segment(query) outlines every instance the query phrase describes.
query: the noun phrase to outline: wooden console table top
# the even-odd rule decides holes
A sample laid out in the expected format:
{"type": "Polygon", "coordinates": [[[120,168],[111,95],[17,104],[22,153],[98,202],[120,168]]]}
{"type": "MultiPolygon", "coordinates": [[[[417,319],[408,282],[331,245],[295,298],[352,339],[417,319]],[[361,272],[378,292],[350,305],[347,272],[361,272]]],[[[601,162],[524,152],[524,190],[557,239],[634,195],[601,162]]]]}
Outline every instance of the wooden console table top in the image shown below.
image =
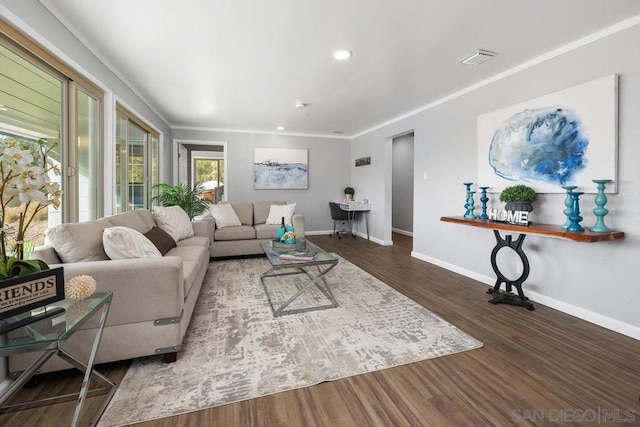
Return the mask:
{"type": "Polygon", "coordinates": [[[444,216],[440,218],[441,221],[488,229],[514,232],[520,234],[527,234],[589,243],[603,241],[616,240],[624,238],[624,232],[619,231],[603,232],[591,232],[585,227],[585,232],[570,232],[558,225],[535,223],[528,226],[522,226],[501,222],[477,219],[468,219],[461,216],[444,216]]]}

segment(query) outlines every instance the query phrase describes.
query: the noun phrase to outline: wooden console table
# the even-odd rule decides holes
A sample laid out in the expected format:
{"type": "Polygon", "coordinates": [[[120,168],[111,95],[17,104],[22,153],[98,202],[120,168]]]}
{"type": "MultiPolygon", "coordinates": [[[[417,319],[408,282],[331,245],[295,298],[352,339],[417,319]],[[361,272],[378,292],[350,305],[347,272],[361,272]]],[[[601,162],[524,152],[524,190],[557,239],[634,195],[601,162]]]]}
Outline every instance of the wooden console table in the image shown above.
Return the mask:
{"type": "Polygon", "coordinates": [[[530,270],[528,259],[522,248],[525,237],[529,234],[534,235],[588,243],[624,239],[624,232],[617,231],[605,232],[593,232],[586,230],[582,232],[570,232],[558,225],[544,224],[532,224],[528,226],[523,226],[500,222],[477,219],[468,219],[461,216],[442,216],[441,221],[488,229],[493,229],[496,240],[496,244],[491,253],[491,261],[492,267],[497,277],[495,286],[486,292],[495,296],[490,302],[494,304],[501,303],[523,306],[530,310],[534,310],[534,306],[523,293],[522,284],[528,277],[530,270]],[[508,247],[515,251],[523,263],[523,271],[519,278],[511,280],[501,273],[497,265],[496,258],[498,251],[504,247],[508,247]],[[513,240],[511,235],[506,235],[503,239],[500,235],[500,231],[518,233],[518,238],[513,240]],[[519,291],[517,296],[511,293],[513,286],[519,291]],[[505,283],[506,291],[500,291],[501,283],[505,283]]]}

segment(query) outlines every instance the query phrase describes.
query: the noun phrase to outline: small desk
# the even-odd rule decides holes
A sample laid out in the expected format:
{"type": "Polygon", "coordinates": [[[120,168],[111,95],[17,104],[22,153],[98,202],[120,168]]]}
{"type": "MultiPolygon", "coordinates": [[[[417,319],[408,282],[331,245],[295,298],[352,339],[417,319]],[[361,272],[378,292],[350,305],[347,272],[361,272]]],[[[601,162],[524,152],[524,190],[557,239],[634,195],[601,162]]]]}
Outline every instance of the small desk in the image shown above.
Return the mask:
{"type": "MultiPolygon", "coordinates": [[[[101,339],[113,294],[109,291],[97,293],[82,301],[69,300],[67,299],[50,304],[37,311],[43,311],[58,308],[65,308],[64,312],[10,331],[0,336],[0,357],[6,357],[29,352],[39,352],[39,356],[32,362],[30,366],[9,384],[0,390],[0,414],[72,400],[77,400],[76,407],[71,425],[78,425],[81,411],[88,395],[106,394],[103,404],[93,418],[90,425],[95,425],[115,392],[117,386],[107,378],[93,369],[95,359],[101,339]],[[20,389],[53,354],[61,358],[85,374],[80,392],[72,394],[41,399],[29,402],[7,404],[10,398],[20,389]],[[64,343],[88,320],[100,312],[99,326],[94,339],[90,355],[86,365],[63,349],[64,343]],[[90,382],[94,378],[102,387],[99,391],[93,390],[89,392],[90,382]]],[[[24,315],[20,314],[16,318],[24,315]]]]}
{"type": "Polygon", "coordinates": [[[486,292],[495,296],[490,302],[494,304],[501,303],[523,306],[530,310],[534,310],[534,306],[525,295],[522,286],[529,274],[530,270],[528,259],[522,248],[525,238],[528,234],[587,243],[623,239],[625,233],[620,231],[602,232],[593,232],[586,230],[582,232],[570,232],[558,225],[534,223],[528,226],[515,225],[507,223],[476,219],[469,219],[461,217],[442,216],[440,221],[459,224],[493,230],[497,245],[493,249],[491,255],[491,265],[497,277],[495,286],[486,292]],[[523,270],[519,278],[512,280],[508,279],[499,269],[496,260],[497,252],[504,247],[508,247],[515,251],[523,263],[523,270]],[[513,240],[511,235],[506,235],[504,239],[500,235],[500,231],[519,234],[518,238],[513,240]],[[506,292],[500,291],[501,283],[505,283],[506,292]],[[516,288],[518,292],[517,296],[511,293],[512,287],[516,288]]]}
{"type": "Polygon", "coordinates": [[[356,211],[357,212],[363,212],[365,219],[365,224],[367,236],[367,240],[369,240],[368,221],[368,213],[371,209],[371,205],[368,203],[354,202],[352,203],[340,202],[339,206],[342,210],[347,212],[348,224],[349,231],[353,236],[352,226],[356,211]]]}

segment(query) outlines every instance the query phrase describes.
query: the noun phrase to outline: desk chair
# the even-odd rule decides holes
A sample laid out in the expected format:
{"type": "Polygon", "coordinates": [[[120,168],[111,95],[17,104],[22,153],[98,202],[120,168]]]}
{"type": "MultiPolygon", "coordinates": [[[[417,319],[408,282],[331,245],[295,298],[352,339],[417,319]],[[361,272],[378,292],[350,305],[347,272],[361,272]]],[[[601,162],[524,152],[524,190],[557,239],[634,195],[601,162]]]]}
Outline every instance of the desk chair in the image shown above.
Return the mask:
{"type": "Polygon", "coordinates": [[[342,234],[347,234],[350,232],[345,227],[337,231],[336,230],[336,222],[341,221],[344,225],[348,220],[348,212],[341,209],[338,203],[333,202],[329,202],[330,211],[332,220],[334,221],[333,232],[330,236],[336,235],[340,239],[342,234]]]}

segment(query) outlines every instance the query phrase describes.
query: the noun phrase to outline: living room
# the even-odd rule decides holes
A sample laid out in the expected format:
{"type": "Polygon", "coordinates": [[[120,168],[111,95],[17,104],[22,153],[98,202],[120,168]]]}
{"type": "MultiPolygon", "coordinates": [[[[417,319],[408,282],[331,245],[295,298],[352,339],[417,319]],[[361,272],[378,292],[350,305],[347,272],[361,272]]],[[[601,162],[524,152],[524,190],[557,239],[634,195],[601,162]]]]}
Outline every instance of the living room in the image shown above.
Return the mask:
{"type": "MultiPolygon", "coordinates": [[[[105,105],[107,109],[118,101],[146,120],[161,135],[161,181],[172,182],[176,165],[173,153],[175,141],[225,142],[228,170],[226,196],[228,201],[283,200],[296,203],[296,211],[304,214],[307,234],[333,250],[358,250],[361,238],[335,249],[337,242],[325,240],[332,227],[327,202],[341,200],[344,186],[355,187],[357,199],[367,198],[372,207],[368,225],[371,239],[365,249],[387,255],[399,244],[392,228],[390,188],[393,138],[414,132],[414,202],[412,240],[406,263],[420,262],[433,268],[441,268],[461,277],[460,281],[484,292],[483,285],[494,286],[495,276],[488,258],[495,239],[489,231],[440,222],[442,216],[461,216],[464,212],[465,195],[464,182],[478,183],[478,117],[486,113],[612,75],[617,76],[616,176],[605,176],[614,180],[617,192],[608,194],[606,225],[626,233],[623,240],[590,244],[531,236],[525,244],[532,270],[524,286],[528,296],[537,306],[556,310],[573,319],[605,328],[632,350],[640,338],[640,320],[634,280],[640,228],[636,219],[640,196],[635,183],[640,176],[635,163],[640,156],[640,128],[635,124],[640,112],[640,61],[635,54],[640,37],[640,5],[622,1],[612,13],[606,1],[591,0],[588,5],[594,24],[574,38],[562,39],[542,50],[531,46],[519,62],[487,75],[480,66],[472,83],[435,95],[420,105],[397,109],[397,113],[351,131],[299,132],[236,129],[204,123],[200,125],[167,122],[155,104],[139,95],[140,91],[102,61],[100,56],[60,21],[47,6],[55,8],[55,1],[0,1],[0,17],[107,92],[105,105]],[[296,148],[309,150],[309,188],[292,190],[255,190],[252,178],[255,147],[296,148]],[[354,160],[370,156],[371,165],[354,167],[354,160]],[[610,19],[597,20],[599,14],[610,19]]],[[[535,207],[535,222],[563,224],[565,195],[559,192],[540,194],[535,207]]],[[[592,211],[595,184],[580,200],[585,227],[596,221],[592,211]]],[[[105,172],[105,193],[112,191],[109,173],[105,172]]],[[[105,197],[104,215],[116,211],[105,197]]],[[[355,225],[359,236],[365,235],[362,220],[355,225]]],[[[356,85],[358,76],[347,76],[346,84],[356,85]]],[[[494,62],[510,54],[498,50],[494,62]]],[[[311,99],[306,112],[313,112],[317,106],[311,99]]],[[[570,407],[566,401],[551,408],[570,407]]],[[[489,194],[495,206],[498,194],[489,194]]],[[[500,7],[499,2],[489,2],[490,7],[500,7]]],[[[635,408],[636,412],[638,392],[636,383],[635,408]]],[[[526,309],[517,314],[526,318],[526,309]]]]}

